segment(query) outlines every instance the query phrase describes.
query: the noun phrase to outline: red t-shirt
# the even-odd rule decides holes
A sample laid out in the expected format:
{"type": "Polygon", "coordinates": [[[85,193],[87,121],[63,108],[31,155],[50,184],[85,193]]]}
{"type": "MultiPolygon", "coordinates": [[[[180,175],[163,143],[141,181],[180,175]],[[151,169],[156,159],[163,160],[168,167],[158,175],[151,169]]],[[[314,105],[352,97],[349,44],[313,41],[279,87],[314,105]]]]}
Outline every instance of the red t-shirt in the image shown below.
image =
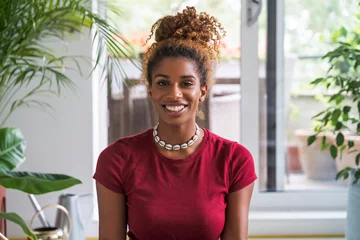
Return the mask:
{"type": "Polygon", "coordinates": [[[242,189],[256,180],[253,158],[247,149],[238,143],[224,139],[204,129],[205,134],[199,148],[192,154],[184,159],[178,160],[170,159],[161,154],[156,147],[152,134],[152,128],[140,134],[120,139],[110,145],[100,154],[95,174],[94,179],[112,191],[126,195],[126,201],[129,227],[128,236],[133,240],[152,240],[156,239],[167,240],[191,239],[214,240],[219,238],[224,227],[225,219],[226,198],[229,193],[242,189]]]}

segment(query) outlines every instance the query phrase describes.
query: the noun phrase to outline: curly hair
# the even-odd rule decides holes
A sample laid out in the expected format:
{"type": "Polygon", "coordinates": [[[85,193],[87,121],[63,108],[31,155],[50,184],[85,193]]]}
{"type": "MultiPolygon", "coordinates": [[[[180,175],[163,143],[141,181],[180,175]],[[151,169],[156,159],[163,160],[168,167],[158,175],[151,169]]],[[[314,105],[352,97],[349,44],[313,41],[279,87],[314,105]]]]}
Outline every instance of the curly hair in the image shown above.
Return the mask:
{"type": "Polygon", "coordinates": [[[142,63],[143,72],[142,73],[142,81],[150,87],[152,83],[151,73],[161,60],[167,57],[184,57],[193,61],[200,76],[200,86],[211,85],[211,79],[212,65],[215,60],[219,60],[220,56],[219,49],[220,41],[225,35],[225,31],[218,20],[204,12],[197,14],[195,7],[186,7],[182,13],[178,13],[174,16],[166,16],[160,19],[152,26],[151,33],[147,41],[155,34],[155,41],[144,55],[142,63]]]}

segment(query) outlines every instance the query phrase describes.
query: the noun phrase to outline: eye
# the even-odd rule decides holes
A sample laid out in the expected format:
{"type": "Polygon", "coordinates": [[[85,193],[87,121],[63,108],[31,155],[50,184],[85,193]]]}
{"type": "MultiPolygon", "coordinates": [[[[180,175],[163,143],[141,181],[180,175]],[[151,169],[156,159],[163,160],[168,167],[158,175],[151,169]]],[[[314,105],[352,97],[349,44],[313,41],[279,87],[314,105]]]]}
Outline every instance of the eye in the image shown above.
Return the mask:
{"type": "Polygon", "coordinates": [[[183,86],[189,87],[195,84],[192,83],[194,82],[188,81],[184,82],[183,81],[183,86]]]}
{"type": "Polygon", "coordinates": [[[163,80],[161,80],[156,83],[158,86],[164,86],[168,85],[167,81],[163,80]]]}

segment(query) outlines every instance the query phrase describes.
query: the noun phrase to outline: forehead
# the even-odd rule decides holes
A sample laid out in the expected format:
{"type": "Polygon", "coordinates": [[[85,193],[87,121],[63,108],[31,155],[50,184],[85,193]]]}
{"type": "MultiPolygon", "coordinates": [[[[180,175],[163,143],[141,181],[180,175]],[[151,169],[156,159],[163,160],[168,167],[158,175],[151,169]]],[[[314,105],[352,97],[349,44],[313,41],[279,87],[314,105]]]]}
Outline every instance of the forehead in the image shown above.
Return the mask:
{"type": "Polygon", "coordinates": [[[153,76],[160,73],[162,74],[171,75],[180,75],[193,74],[198,75],[197,69],[195,64],[193,60],[188,59],[184,57],[165,57],[158,63],[152,72],[153,76]]]}

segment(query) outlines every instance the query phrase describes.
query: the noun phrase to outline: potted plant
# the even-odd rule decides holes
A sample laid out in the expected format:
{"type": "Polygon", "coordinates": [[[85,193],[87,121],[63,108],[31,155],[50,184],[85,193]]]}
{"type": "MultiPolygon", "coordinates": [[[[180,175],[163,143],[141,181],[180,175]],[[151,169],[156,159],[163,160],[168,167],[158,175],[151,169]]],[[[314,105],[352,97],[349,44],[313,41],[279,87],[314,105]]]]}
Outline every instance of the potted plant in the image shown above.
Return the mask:
{"type": "MultiPolygon", "coordinates": [[[[328,103],[323,110],[312,118],[318,122],[314,130],[315,134],[309,136],[307,140],[309,146],[320,140],[322,150],[327,150],[336,161],[339,169],[335,179],[348,179],[350,176],[349,193],[347,215],[347,224],[346,233],[347,239],[357,239],[360,234],[358,223],[360,220],[360,210],[359,206],[360,200],[360,170],[359,166],[360,160],[360,69],[360,23],[352,32],[343,27],[334,33],[333,39],[335,44],[335,49],[327,53],[323,58],[329,61],[329,67],[326,76],[314,80],[311,84],[315,86],[323,86],[326,94],[328,95],[328,103]],[[333,132],[330,139],[325,133],[333,132]]],[[[360,20],[360,14],[356,16],[360,20]]]]}
{"type": "MultiPolygon", "coordinates": [[[[6,122],[10,115],[20,107],[40,107],[46,110],[51,106],[46,102],[35,97],[46,94],[58,96],[63,88],[73,88],[76,84],[68,76],[64,70],[68,69],[67,61],[72,60],[74,66],[78,66],[77,58],[54,54],[53,50],[42,44],[48,39],[64,41],[65,36],[85,30],[94,32],[94,39],[100,43],[94,46],[97,51],[97,57],[94,64],[94,69],[98,64],[103,52],[105,43],[110,55],[105,59],[103,76],[107,77],[107,69],[110,65],[113,71],[118,71],[124,75],[120,65],[112,62],[111,55],[122,56],[127,59],[132,51],[131,46],[123,39],[119,37],[117,31],[108,21],[91,9],[92,1],[88,0],[15,0],[2,0],[0,4],[0,187],[15,189],[31,194],[43,194],[64,189],[80,183],[78,179],[63,174],[22,172],[15,171],[26,159],[25,149],[26,141],[20,130],[14,127],[6,127],[6,122]]],[[[37,239],[18,214],[0,211],[0,217],[19,224],[26,235],[33,239],[37,239]]],[[[107,5],[107,9],[117,12],[115,8],[107,5]]],[[[80,66],[75,69],[80,71],[80,66]]]]}

